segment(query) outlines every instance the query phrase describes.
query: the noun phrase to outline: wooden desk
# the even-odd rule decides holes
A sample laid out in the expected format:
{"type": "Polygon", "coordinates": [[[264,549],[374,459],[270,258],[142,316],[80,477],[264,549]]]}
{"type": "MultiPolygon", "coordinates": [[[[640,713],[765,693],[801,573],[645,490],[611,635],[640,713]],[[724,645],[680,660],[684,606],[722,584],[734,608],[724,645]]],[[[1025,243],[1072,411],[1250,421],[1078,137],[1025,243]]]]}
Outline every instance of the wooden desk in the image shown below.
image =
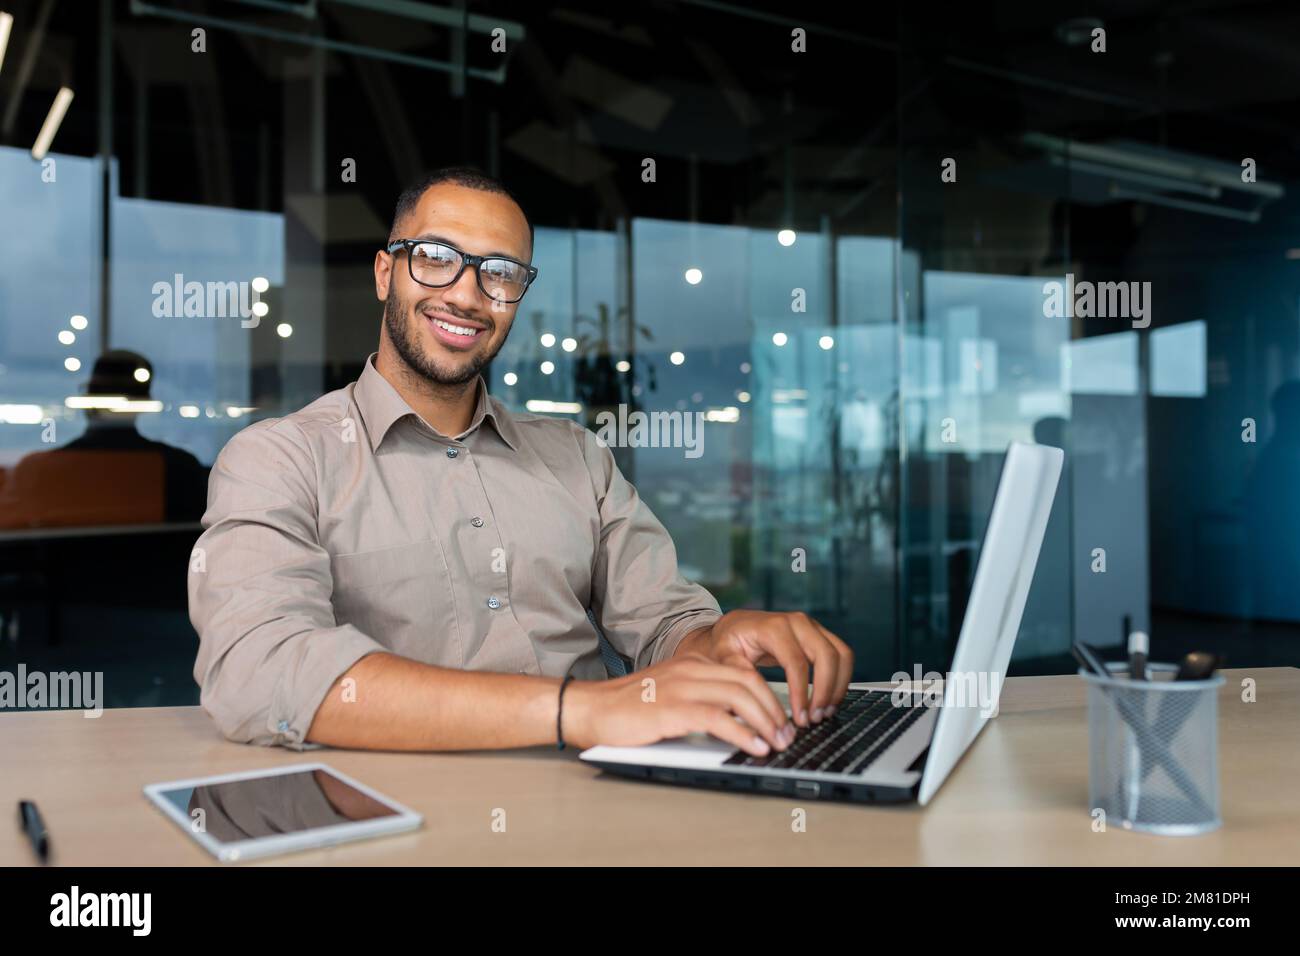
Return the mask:
{"type": "MultiPolygon", "coordinates": [[[[78,865],[182,865],[210,863],[210,858],[144,799],[140,789],[147,783],[319,759],[402,801],[427,817],[419,832],[249,864],[516,864],[1177,865],[1282,865],[1300,861],[1300,669],[1289,668],[1228,670],[1220,701],[1220,747],[1223,829],[1198,837],[1162,838],[1114,829],[1094,834],[1087,805],[1087,725],[1083,682],[1072,676],[1008,679],[999,716],[983,733],[928,808],[856,806],[635,783],[601,775],[569,752],[550,749],[471,754],[398,754],[322,750],[307,754],[226,743],[199,708],[120,709],[87,720],[80,712],[0,713],[0,812],[12,817],[16,799],[36,799],[50,829],[55,863],[78,865]],[[1257,681],[1257,703],[1242,703],[1240,685],[1245,676],[1257,681]],[[805,807],[807,832],[791,832],[791,810],[805,807]],[[506,833],[491,829],[495,808],[506,810],[506,833]]],[[[0,827],[0,865],[29,864],[35,859],[13,820],[0,827]]]]}

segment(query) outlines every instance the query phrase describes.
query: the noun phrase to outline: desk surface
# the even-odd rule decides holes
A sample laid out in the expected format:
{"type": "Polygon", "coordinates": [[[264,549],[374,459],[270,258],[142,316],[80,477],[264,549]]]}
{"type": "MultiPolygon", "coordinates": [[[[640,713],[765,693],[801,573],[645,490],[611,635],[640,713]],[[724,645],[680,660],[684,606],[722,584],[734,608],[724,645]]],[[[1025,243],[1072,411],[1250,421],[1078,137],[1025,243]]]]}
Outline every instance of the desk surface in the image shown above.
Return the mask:
{"type": "MultiPolygon", "coordinates": [[[[717,792],[619,780],[580,763],[574,753],[543,749],[455,754],[405,754],[323,750],[305,754],[226,743],[198,707],[109,710],[92,720],[75,711],[0,714],[0,809],[10,818],[18,798],[36,799],[51,833],[54,863],[73,865],[182,865],[211,863],[210,858],[144,799],[140,788],[146,783],[320,760],[411,806],[427,818],[421,831],[255,863],[398,865],[606,864],[1075,865],[1281,865],[1300,860],[1300,733],[1300,668],[1229,669],[1220,700],[1220,749],[1223,828],[1198,837],[1164,838],[1124,831],[1093,832],[1087,805],[1087,722],[1083,682],[1072,676],[1008,679],[1000,715],[980,736],[929,807],[874,807],[717,792]],[[1254,678],[1258,702],[1241,702],[1241,681],[1254,678]],[[806,832],[792,832],[792,809],[806,809],[806,832]],[[506,832],[493,832],[497,808],[505,810],[506,832]]],[[[13,820],[0,827],[0,865],[29,864],[35,859],[13,820]]]]}

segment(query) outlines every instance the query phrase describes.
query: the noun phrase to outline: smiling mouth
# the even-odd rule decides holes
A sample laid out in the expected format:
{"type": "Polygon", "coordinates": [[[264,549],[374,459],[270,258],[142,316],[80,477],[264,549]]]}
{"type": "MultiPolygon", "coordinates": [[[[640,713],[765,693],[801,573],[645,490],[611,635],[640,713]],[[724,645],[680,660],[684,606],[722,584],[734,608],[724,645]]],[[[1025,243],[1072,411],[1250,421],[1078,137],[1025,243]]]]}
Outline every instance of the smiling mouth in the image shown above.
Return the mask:
{"type": "Polygon", "coordinates": [[[436,314],[424,313],[424,317],[431,323],[439,339],[453,346],[463,346],[472,343],[487,330],[482,327],[436,314]]]}

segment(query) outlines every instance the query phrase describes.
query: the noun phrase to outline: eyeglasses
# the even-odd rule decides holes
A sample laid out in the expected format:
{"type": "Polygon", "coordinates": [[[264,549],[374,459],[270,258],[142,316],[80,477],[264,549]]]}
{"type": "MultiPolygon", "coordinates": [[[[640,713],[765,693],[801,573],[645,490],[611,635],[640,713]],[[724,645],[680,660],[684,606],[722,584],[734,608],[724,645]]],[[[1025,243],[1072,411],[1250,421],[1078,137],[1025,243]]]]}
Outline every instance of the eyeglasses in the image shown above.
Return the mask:
{"type": "Polygon", "coordinates": [[[448,244],[428,240],[401,239],[391,242],[385,249],[392,255],[404,247],[408,252],[408,271],[414,282],[432,288],[443,288],[454,284],[459,280],[466,266],[474,266],[478,285],[486,296],[498,302],[509,303],[519,302],[538,273],[538,269],[513,259],[497,256],[477,256],[468,254],[448,244]]]}

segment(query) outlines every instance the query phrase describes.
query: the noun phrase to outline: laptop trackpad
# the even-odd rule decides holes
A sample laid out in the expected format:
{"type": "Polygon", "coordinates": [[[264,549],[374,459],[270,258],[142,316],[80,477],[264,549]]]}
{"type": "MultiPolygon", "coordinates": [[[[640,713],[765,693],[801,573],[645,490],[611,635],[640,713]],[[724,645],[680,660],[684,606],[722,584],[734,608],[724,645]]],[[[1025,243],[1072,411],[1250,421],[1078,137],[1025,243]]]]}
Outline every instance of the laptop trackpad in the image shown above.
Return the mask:
{"type": "Polygon", "coordinates": [[[705,734],[692,734],[687,736],[658,742],[649,746],[621,747],[601,745],[589,749],[580,754],[583,760],[641,765],[653,765],[666,764],[679,767],[702,768],[719,767],[737,749],[734,745],[705,734]]]}

